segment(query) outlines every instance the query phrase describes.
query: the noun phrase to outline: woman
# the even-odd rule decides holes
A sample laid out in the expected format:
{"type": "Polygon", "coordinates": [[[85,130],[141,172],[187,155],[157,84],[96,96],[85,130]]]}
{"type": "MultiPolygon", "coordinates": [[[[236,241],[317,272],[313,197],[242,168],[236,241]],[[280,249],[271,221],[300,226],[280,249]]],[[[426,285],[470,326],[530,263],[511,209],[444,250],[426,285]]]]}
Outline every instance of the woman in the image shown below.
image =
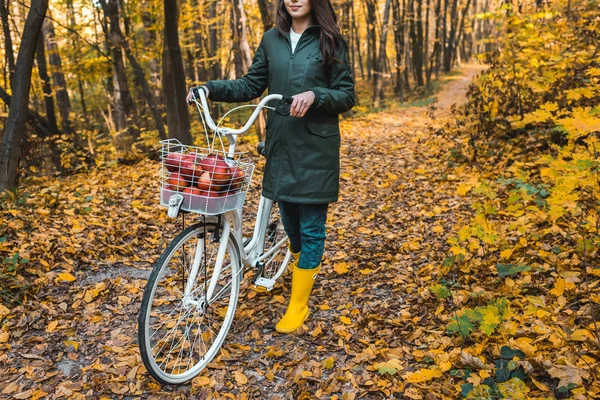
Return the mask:
{"type": "Polygon", "coordinates": [[[248,73],[241,79],[211,81],[202,86],[211,101],[246,102],[258,97],[268,88],[269,93],[276,93],[293,99],[288,116],[270,112],[267,125],[266,142],[266,163],[263,181],[263,195],[278,202],[284,227],[290,240],[290,247],[294,257],[291,297],[286,313],[276,326],[279,333],[291,333],[301,326],[309,314],[307,303],[317,274],[320,270],[325,238],[325,226],[328,204],[338,200],[339,184],[339,159],[340,139],[338,115],[351,109],[355,103],[354,85],[345,42],[340,33],[335,13],[329,0],[279,0],[276,27],[264,34],[248,73]]]}

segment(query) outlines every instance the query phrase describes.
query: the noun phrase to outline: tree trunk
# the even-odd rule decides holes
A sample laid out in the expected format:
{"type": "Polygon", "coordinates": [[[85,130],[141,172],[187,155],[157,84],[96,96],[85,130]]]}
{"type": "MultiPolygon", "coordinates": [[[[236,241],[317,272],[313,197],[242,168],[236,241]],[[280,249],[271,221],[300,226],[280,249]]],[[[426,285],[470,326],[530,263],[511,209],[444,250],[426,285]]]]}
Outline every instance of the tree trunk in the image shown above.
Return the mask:
{"type": "Polygon", "coordinates": [[[439,81],[440,77],[440,73],[442,52],[442,43],[441,45],[442,37],[442,28],[441,24],[443,19],[441,13],[441,0],[437,0],[435,13],[436,15],[436,23],[435,40],[432,59],[430,69],[430,75],[433,64],[433,60],[435,59],[435,69],[436,77],[435,79],[439,81]]]}
{"type": "Polygon", "coordinates": [[[367,74],[369,81],[372,77],[372,72],[377,69],[376,61],[377,63],[377,54],[376,21],[376,12],[374,0],[364,0],[364,4],[366,5],[366,10],[365,15],[367,26],[367,41],[368,45],[367,56],[367,74]]]}
{"type": "Polygon", "coordinates": [[[450,30],[447,41],[447,45],[448,49],[445,53],[444,64],[444,68],[445,72],[450,72],[452,65],[452,61],[454,58],[454,48],[456,37],[458,17],[458,9],[457,11],[458,4],[458,0],[452,0],[452,8],[450,18],[450,30]]]}
{"type": "Polygon", "coordinates": [[[394,39],[396,50],[396,80],[395,93],[399,95],[402,103],[404,101],[403,97],[402,66],[402,57],[404,49],[403,37],[402,33],[404,28],[403,27],[403,22],[404,22],[401,18],[401,13],[399,0],[392,0],[392,9],[394,25],[394,39]]]}
{"type": "Polygon", "coordinates": [[[412,63],[414,70],[414,76],[417,86],[424,86],[424,82],[422,70],[423,65],[422,48],[422,42],[420,41],[419,28],[421,18],[416,16],[414,5],[414,1],[419,1],[419,6],[418,10],[420,10],[420,5],[422,0],[409,0],[408,7],[410,26],[410,36],[412,59],[412,63]]]}
{"type": "Polygon", "coordinates": [[[463,12],[461,18],[457,31],[456,39],[454,43],[452,53],[453,57],[451,60],[451,65],[452,65],[458,53],[457,49],[461,38],[464,32],[464,21],[467,14],[470,6],[471,0],[467,0],[467,2],[463,12]]]}
{"type": "MultiPolygon", "coordinates": [[[[212,61],[211,68],[211,78],[214,80],[221,79],[221,68],[220,63],[218,58],[219,40],[218,36],[217,13],[218,0],[210,0],[209,9],[209,20],[212,22],[209,28],[209,56],[212,61]]],[[[167,1],[173,1],[171,0],[164,0],[167,1]]]]}
{"type": "MultiPolygon", "coordinates": [[[[203,34],[202,26],[198,20],[195,17],[192,23],[193,41],[194,46],[192,50],[194,71],[194,84],[199,85],[206,82],[208,76],[206,66],[206,55],[204,51],[203,34]]],[[[192,0],[191,3],[192,8],[197,15],[202,15],[202,11],[198,0],[192,0]]]]}
{"type": "Polygon", "coordinates": [[[356,53],[358,57],[358,62],[361,74],[361,78],[365,79],[364,78],[365,74],[364,73],[363,63],[362,52],[360,41],[360,33],[357,27],[356,22],[356,18],[354,10],[354,4],[352,1],[351,5],[352,19],[352,32],[354,36],[354,41],[356,44],[356,53]]]}
{"type": "Polygon", "coordinates": [[[24,27],[17,59],[12,84],[13,95],[12,102],[4,130],[2,143],[0,147],[0,191],[6,189],[16,189],[18,182],[18,170],[21,157],[21,151],[25,134],[25,126],[28,115],[28,107],[32,70],[39,36],[48,6],[48,0],[32,0],[24,27]]]}
{"type": "Polygon", "coordinates": [[[46,58],[45,53],[45,42],[43,28],[39,36],[36,53],[36,60],[38,68],[38,71],[43,87],[44,100],[47,120],[49,125],[50,134],[56,134],[58,131],[54,102],[52,96],[52,83],[49,75],[48,75],[46,58]]]}
{"type": "Polygon", "coordinates": [[[429,28],[430,0],[426,0],[426,15],[425,22],[424,41],[423,52],[424,64],[426,79],[426,87],[428,93],[430,90],[431,77],[430,70],[428,67],[429,63],[429,28]]]}
{"type": "Polygon", "coordinates": [[[380,40],[379,53],[377,65],[377,71],[375,72],[374,83],[374,87],[373,104],[374,108],[379,108],[383,95],[383,86],[384,76],[383,76],[386,57],[387,28],[388,26],[391,0],[386,0],[384,10],[380,40]]]}
{"type": "Polygon", "coordinates": [[[269,30],[274,27],[275,20],[276,6],[276,2],[267,0],[257,0],[259,9],[261,16],[263,27],[265,32],[269,30]]]}
{"type": "Polygon", "coordinates": [[[53,23],[50,19],[45,19],[43,26],[44,34],[46,38],[46,43],[49,56],[49,63],[51,67],[53,80],[59,113],[61,117],[61,125],[63,133],[73,134],[73,131],[70,119],[71,105],[68,93],[66,89],[66,82],[56,41],[53,23]]]}
{"type": "Polygon", "coordinates": [[[113,70],[113,95],[115,115],[115,129],[119,132],[114,140],[118,150],[126,153],[130,151],[131,145],[139,138],[139,129],[135,105],[129,89],[129,85],[123,57],[122,47],[123,45],[122,41],[123,37],[120,27],[120,20],[118,0],[99,0],[105,15],[109,20],[109,32],[107,40],[111,47],[112,62],[113,70]]]}
{"type": "Polygon", "coordinates": [[[15,70],[15,64],[14,53],[13,49],[12,42],[9,25],[8,0],[0,0],[0,18],[2,22],[3,29],[4,35],[5,53],[6,61],[8,66],[9,74],[9,82],[12,82],[13,75],[15,70]]]}
{"type": "MultiPolygon", "coordinates": [[[[250,47],[248,41],[248,30],[246,14],[244,8],[244,4],[242,0],[232,0],[232,7],[234,18],[234,31],[233,29],[235,40],[238,42],[239,54],[241,62],[241,74],[235,77],[239,78],[248,71],[252,63],[252,57],[250,47]]],[[[255,126],[259,141],[265,139],[266,123],[264,114],[260,113],[255,126]]],[[[254,102],[257,104],[261,101],[257,98],[254,102]]]]}
{"type": "MultiPolygon", "coordinates": [[[[142,21],[144,28],[144,47],[149,50],[156,48],[155,44],[158,39],[156,34],[156,30],[152,28],[155,22],[155,17],[149,12],[144,12],[142,15],[142,21]]],[[[155,56],[154,51],[148,62],[150,73],[150,81],[153,82],[153,95],[159,104],[162,102],[162,92],[160,89],[160,67],[159,58],[155,56]]],[[[194,29],[195,35],[200,33],[199,23],[195,22],[194,29]]]]}
{"type": "Polygon", "coordinates": [[[190,122],[188,110],[188,106],[185,101],[187,93],[186,87],[184,67],[179,42],[178,27],[179,21],[179,8],[176,0],[164,0],[164,34],[163,71],[163,91],[166,104],[168,129],[168,136],[171,138],[176,138],[182,143],[190,146],[193,142],[190,130],[190,122]]]}

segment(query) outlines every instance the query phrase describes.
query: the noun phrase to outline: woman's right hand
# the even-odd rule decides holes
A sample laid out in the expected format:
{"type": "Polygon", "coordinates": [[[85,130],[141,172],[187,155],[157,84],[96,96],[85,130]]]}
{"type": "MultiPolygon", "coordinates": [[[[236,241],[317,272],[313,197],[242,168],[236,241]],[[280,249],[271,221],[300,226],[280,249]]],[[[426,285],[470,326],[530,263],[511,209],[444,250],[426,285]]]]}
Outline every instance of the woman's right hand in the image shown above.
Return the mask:
{"type": "MultiPolygon", "coordinates": [[[[191,105],[193,101],[194,97],[193,90],[197,88],[191,88],[186,97],[186,102],[191,105]]],[[[209,95],[209,89],[205,86],[201,86],[200,89],[203,89],[205,92],[207,99],[209,95]]]]}

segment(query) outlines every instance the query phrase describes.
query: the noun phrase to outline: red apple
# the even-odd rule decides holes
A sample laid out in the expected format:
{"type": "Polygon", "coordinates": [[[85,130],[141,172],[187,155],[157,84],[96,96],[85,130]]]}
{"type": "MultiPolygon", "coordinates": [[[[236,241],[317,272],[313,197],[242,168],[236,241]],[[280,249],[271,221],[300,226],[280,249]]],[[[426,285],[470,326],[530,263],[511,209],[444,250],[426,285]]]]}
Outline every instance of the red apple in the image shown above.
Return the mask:
{"type": "Polygon", "coordinates": [[[190,183],[182,176],[178,173],[173,173],[169,176],[168,181],[171,189],[174,190],[179,191],[190,185],[190,183]]]}
{"type": "Polygon", "coordinates": [[[205,171],[212,172],[215,166],[218,161],[223,161],[224,163],[224,158],[221,156],[215,153],[209,153],[205,158],[200,161],[200,164],[205,171]]]}
{"type": "Polygon", "coordinates": [[[182,156],[182,160],[185,161],[192,162],[190,163],[196,164],[198,160],[198,154],[194,153],[189,153],[182,156]]]}
{"type": "Polygon", "coordinates": [[[229,188],[231,190],[236,190],[242,187],[242,185],[244,181],[245,176],[245,172],[239,167],[232,167],[231,170],[231,182],[229,188]]]}
{"type": "Polygon", "coordinates": [[[195,187],[191,186],[186,188],[183,190],[183,193],[193,195],[200,196],[202,193],[202,191],[195,187]]]}
{"type": "Polygon", "coordinates": [[[211,187],[211,182],[210,173],[208,172],[203,172],[197,180],[196,184],[199,189],[204,191],[208,191],[211,187]]]}
{"type": "Polygon", "coordinates": [[[179,173],[187,179],[187,180],[191,182],[193,180],[195,172],[195,167],[194,163],[191,162],[184,159],[182,159],[181,165],[179,173]]]}
{"type": "Polygon", "coordinates": [[[219,186],[224,186],[228,185],[232,176],[230,168],[225,161],[218,160],[215,164],[214,170],[212,175],[213,183],[219,186]]]}
{"type": "Polygon", "coordinates": [[[177,171],[180,167],[182,160],[182,156],[184,156],[180,153],[170,153],[164,160],[166,167],[168,171],[173,172],[177,171]]]}

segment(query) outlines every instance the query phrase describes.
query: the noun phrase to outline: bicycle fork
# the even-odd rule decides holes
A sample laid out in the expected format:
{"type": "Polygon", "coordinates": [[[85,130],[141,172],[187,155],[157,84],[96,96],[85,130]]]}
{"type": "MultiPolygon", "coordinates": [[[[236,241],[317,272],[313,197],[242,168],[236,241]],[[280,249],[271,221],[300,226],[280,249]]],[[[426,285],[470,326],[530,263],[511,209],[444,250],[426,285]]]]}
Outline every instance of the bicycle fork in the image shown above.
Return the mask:
{"type": "MultiPolygon", "coordinates": [[[[206,249],[204,245],[206,238],[198,239],[198,244],[191,269],[187,280],[183,298],[185,304],[192,305],[198,307],[204,308],[214,300],[213,297],[223,265],[231,228],[229,220],[225,217],[221,234],[219,240],[219,245],[216,259],[208,287],[204,296],[200,301],[192,299],[193,289],[199,273],[203,258],[206,249]]],[[[206,288],[206,282],[203,287],[206,288]]]]}

